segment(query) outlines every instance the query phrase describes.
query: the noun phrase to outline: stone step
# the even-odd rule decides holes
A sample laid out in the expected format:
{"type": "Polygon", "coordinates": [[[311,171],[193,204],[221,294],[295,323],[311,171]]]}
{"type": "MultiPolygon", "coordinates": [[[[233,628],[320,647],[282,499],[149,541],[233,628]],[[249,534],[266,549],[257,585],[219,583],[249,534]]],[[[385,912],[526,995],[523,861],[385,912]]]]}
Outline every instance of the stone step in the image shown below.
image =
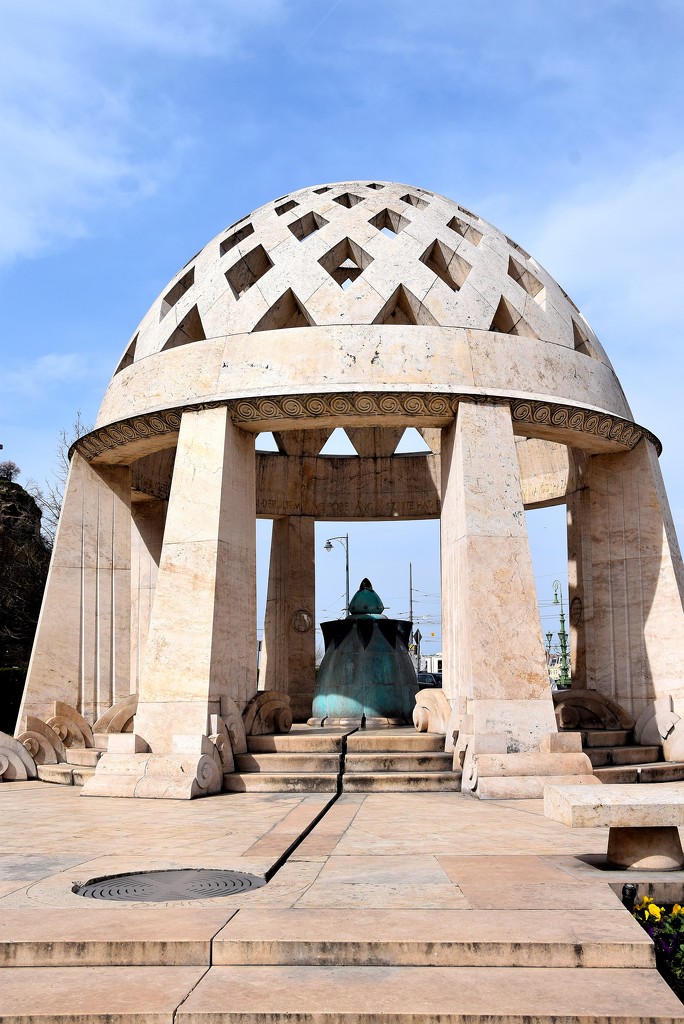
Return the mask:
{"type": "Polygon", "coordinates": [[[388,792],[461,792],[461,772],[444,772],[432,771],[432,772],[355,772],[343,775],[343,791],[349,793],[388,792]]]}
{"type": "Polygon", "coordinates": [[[306,726],[295,726],[290,733],[251,736],[247,736],[247,743],[248,751],[254,753],[286,752],[291,753],[299,752],[304,753],[341,753],[343,738],[350,730],[338,729],[314,728],[306,726]]]}
{"type": "Polygon", "coordinates": [[[245,966],[241,967],[215,966],[208,971],[177,1011],[174,1024],[293,1024],[396,1024],[596,1024],[604,1019],[607,1024],[682,1024],[682,1004],[653,968],[591,968],[578,972],[577,968],[445,967],[245,966]]]}
{"type": "Polygon", "coordinates": [[[684,781],[684,763],[678,762],[661,762],[642,765],[631,765],[594,768],[594,775],[604,784],[665,783],[684,781]]]}
{"type": "Polygon", "coordinates": [[[236,770],[241,773],[250,772],[283,773],[293,774],[311,772],[336,774],[340,769],[341,755],[337,753],[310,753],[251,753],[235,755],[236,770]]]}
{"type": "Polygon", "coordinates": [[[97,748],[67,748],[66,752],[67,756],[67,764],[82,767],[95,767],[99,759],[105,751],[97,748]]]}
{"type": "Polygon", "coordinates": [[[94,775],[96,769],[87,767],[81,767],[70,764],[61,763],[57,764],[46,764],[37,766],[37,776],[39,780],[46,782],[57,784],[82,786],[86,780],[94,775]]]}
{"type": "Polygon", "coordinates": [[[631,743],[633,739],[633,735],[632,730],[609,730],[581,730],[582,741],[583,747],[597,747],[622,746],[631,743]]]}
{"type": "Polygon", "coordinates": [[[453,760],[453,753],[437,752],[423,752],[397,753],[381,752],[379,753],[348,753],[345,760],[345,771],[374,773],[381,772],[451,772],[453,760]]]}
{"type": "Polygon", "coordinates": [[[175,1020],[175,1011],[206,971],[206,966],[99,966],[35,967],[28,970],[24,967],[8,967],[2,971],[0,989],[0,1020],[5,1024],[172,1024],[175,1020]]]}
{"type": "Polygon", "coordinates": [[[414,728],[407,727],[389,729],[359,730],[348,736],[347,743],[347,753],[366,752],[371,753],[394,752],[443,752],[445,739],[441,734],[417,732],[414,728]]]}
{"type": "Polygon", "coordinates": [[[619,747],[599,747],[587,748],[586,753],[594,767],[601,767],[615,765],[637,765],[658,762],[662,755],[662,748],[658,746],[623,746],[619,747]]]}
{"type": "Polygon", "coordinates": [[[336,792],[338,777],[337,773],[320,773],[310,772],[289,774],[288,773],[262,772],[236,772],[223,775],[223,789],[230,792],[255,792],[318,793],[322,792],[331,793],[336,792]]]}
{"type": "MultiPolygon", "coordinates": [[[[71,908],[42,906],[38,909],[5,908],[0,916],[0,967],[46,967],[211,965],[211,939],[237,911],[226,902],[225,908],[207,907],[200,908],[174,907],[159,908],[102,902],[82,899],[82,904],[71,908]]],[[[4,972],[0,977],[0,990],[3,985],[4,972]]]]}
{"type": "Polygon", "coordinates": [[[488,910],[386,909],[379,915],[376,909],[277,910],[243,907],[215,937],[212,949],[213,965],[372,966],[559,967],[604,968],[650,968],[654,966],[654,947],[648,935],[619,905],[613,910],[556,910],[488,910]]]}

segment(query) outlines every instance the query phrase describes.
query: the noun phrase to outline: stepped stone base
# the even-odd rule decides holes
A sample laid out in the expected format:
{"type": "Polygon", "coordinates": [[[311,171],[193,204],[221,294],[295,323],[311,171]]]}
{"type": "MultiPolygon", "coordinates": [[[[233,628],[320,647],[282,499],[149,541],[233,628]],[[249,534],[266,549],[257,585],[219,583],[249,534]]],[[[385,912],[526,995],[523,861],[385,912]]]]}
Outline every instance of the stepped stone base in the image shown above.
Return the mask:
{"type": "Polygon", "coordinates": [[[684,781],[684,763],[676,762],[658,762],[649,764],[603,767],[594,769],[594,774],[603,784],[666,783],[684,781]]]}
{"type": "Polygon", "coordinates": [[[364,772],[368,773],[387,772],[416,773],[435,772],[450,772],[452,768],[453,755],[445,752],[436,753],[432,752],[417,753],[411,752],[402,753],[378,752],[376,753],[348,753],[345,762],[345,769],[346,773],[364,772]]]}
{"type": "Polygon", "coordinates": [[[654,964],[653,946],[647,934],[622,908],[602,911],[599,920],[594,910],[567,910],[550,915],[547,910],[515,910],[502,914],[497,910],[435,910],[387,909],[379,916],[376,910],[264,910],[245,908],[216,935],[211,949],[213,965],[372,966],[429,966],[518,967],[651,968],[654,964]]]}
{"type": "Polygon", "coordinates": [[[233,773],[224,775],[223,787],[225,791],[254,793],[261,792],[284,793],[335,793],[337,788],[337,774],[327,774],[311,772],[301,773],[291,773],[260,771],[252,773],[233,773]]]}
{"type": "Polygon", "coordinates": [[[39,780],[56,784],[82,786],[95,775],[95,768],[81,767],[67,763],[37,765],[37,775],[39,780]]]}
{"type": "Polygon", "coordinates": [[[397,967],[282,966],[252,967],[212,967],[176,1013],[176,1024],[257,1024],[293,1024],[394,1024],[530,1024],[555,1024],[571,1020],[573,1024],[592,1024],[601,1019],[616,1023],[681,1024],[682,1005],[672,992],[663,990],[663,983],[654,969],[597,969],[582,971],[581,984],[575,968],[397,967]]]}
{"type": "Polygon", "coordinates": [[[414,771],[408,772],[389,771],[369,773],[359,771],[345,774],[343,778],[343,791],[351,793],[389,792],[461,792],[461,776],[459,772],[441,772],[437,771],[421,772],[414,771]]]}
{"type": "Polygon", "coordinates": [[[433,733],[419,733],[413,728],[406,727],[393,729],[361,730],[350,735],[347,740],[347,754],[362,752],[370,753],[375,752],[444,752],[445,735],[433,733]]]}
{"type": "Polygon", "coordinates": [[[661,748],[656,746],[636,746],[614,747],[600,747],[588,748],[586,752],[594,768],[607,766],[638,765],[658,762],[661,752],[661,748]]]}
{"type": "Polygon", "coordinates": [[[248,737],[248,753],[235,756],[236,772],[224,775],[224,789],[233,792],[336,792],[342,768],[342,753],[346,739],[346,753],[342,786],[345,792],[459,792],[461,774],[452,770],[453,755],[444,751],[444,735],[421,733],[410,727],[349,730],[325,729],[300,726],[288,734],[248,737]]]}

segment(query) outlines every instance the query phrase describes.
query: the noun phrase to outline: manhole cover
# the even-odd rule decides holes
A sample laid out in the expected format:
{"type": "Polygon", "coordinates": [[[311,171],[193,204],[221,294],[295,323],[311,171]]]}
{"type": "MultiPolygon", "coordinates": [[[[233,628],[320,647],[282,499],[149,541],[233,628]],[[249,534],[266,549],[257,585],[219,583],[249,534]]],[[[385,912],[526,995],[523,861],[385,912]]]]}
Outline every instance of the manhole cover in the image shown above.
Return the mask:
{"type": "Polygon", "coordinates": [[[236,895],[245,891],[266,885],[264,878],[238,871],[201,869],[179,869],[175,870],[161,870],[137,873],[129,873],[92,880],[83,885],[73,887],[74,892],[88,898],[119,901],[154,902],[182,901],[236,895]]]}

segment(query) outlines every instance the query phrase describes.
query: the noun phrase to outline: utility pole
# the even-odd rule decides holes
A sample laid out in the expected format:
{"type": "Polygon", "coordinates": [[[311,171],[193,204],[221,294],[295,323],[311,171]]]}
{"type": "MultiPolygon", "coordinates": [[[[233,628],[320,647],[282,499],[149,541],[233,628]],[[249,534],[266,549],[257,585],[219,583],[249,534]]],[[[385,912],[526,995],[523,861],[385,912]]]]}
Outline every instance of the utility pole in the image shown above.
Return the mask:
{"type": "Polygon", "coordinates": [[[413,625],[413,598],[412,575],[412,564],[410,561],[409,566],[409,587],[410,591],[409,602],[409,619],[413,625]]]}

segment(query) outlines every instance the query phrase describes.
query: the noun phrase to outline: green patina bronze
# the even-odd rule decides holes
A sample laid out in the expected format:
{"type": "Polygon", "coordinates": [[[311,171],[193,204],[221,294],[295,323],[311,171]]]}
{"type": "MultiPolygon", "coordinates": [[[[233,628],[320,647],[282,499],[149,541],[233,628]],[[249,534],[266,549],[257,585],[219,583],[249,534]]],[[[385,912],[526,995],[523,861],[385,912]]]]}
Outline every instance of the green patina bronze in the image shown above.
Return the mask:
{"type": "Polygon", "coordinates": [[[384,605],[368,579],[364,579],[349,605],[348,618],[321,623],[326,650],[318,674],[314,697],[311,722],[321,725],[365,725],[369,727],[410,723],[418,687],[415,671],[408,652],[408,646],[412,622],[390,619],[383,614],[384,605]]]}

